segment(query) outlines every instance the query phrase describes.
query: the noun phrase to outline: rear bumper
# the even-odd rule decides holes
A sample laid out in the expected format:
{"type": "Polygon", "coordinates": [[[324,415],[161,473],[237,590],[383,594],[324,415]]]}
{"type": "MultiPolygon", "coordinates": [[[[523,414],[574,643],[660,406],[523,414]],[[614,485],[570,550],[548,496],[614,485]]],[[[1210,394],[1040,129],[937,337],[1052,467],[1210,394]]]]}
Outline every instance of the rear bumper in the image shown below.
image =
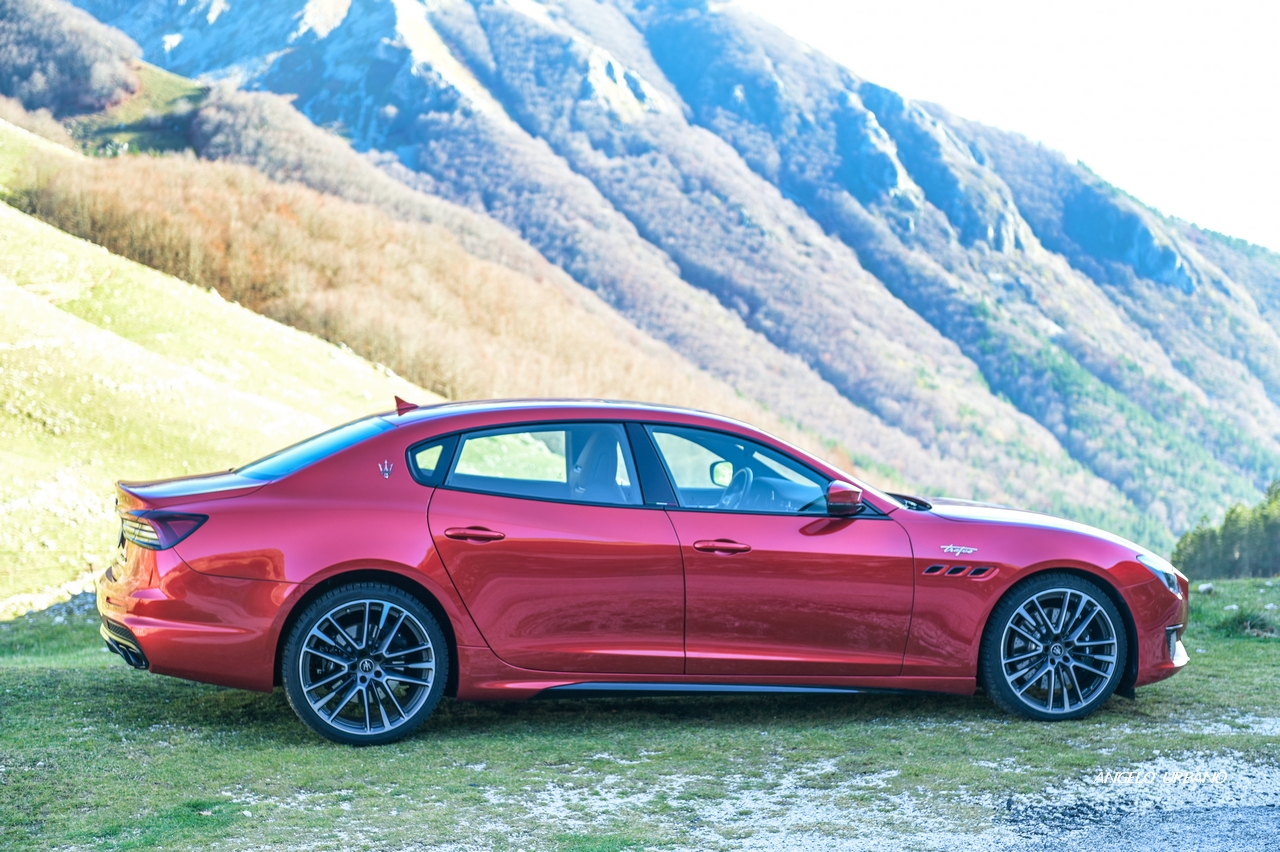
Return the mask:
{"type": "Polygon", "coordinates": [[[103,621],[100,631],[109,648],[134,668],[212,684],[269,692],[273,688],[276,620],[295,585],[268,581],[215,577],[196,573],[170,551],[160,551],[155,572],[135,571],[118,580],[109,568],[97,577],[97,606],[103,621]]]}

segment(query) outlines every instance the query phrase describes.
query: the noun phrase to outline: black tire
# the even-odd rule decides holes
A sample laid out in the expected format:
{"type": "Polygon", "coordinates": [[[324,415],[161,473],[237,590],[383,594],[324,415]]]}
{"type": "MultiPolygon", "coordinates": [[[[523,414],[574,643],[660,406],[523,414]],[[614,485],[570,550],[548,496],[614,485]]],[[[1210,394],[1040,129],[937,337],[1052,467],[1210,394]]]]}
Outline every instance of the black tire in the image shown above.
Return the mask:
{"type": "Polygon", "coordinates": [[[1031,719],[1050,721],[1081,719],[1091,714],[1109,698],[1124,676],[1128,651],[1126,628],[1118,608],[1097,583],[1067,572],[1047,572],[1027,579],[1013,587],[996,606],[989,619],[980,650],[979,666],[985,688],[994,703],[1005,711],[1031,719]]]}
{"type": "Polygon", "coordinates": [[[329,590],[306,607],[291,629],[281,659],[282,678],[289,703],[299,718],[316,732],[333,741],[351,745],[377,745],[395,741],[411,733],[431,715],[443,695],[449,671],[448,648],[442,628],[422,601],[402,589],[382,583],[358,582],[329,590]]]}

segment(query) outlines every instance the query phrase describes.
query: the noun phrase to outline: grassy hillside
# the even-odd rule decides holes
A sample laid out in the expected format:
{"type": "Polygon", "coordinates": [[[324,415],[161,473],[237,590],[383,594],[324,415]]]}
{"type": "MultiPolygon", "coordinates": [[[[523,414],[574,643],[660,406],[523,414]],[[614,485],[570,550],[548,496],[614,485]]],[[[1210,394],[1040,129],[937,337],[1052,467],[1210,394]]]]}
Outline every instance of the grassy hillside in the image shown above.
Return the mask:
{"type": "Polygon", "coordinates": [[[66,122],[74,139],[86,151],[105,156],[114,156],[124,153],[137,153],[181,150],[188,147],[187,134],[188,125],[198,105],[208,93],[207,87],[143,62],[137,62],[131,65],[139,83],[137,94],[105,109],[77,116],[66,122]]]}
{"type": "MultiPolygon", "coordinates": [[[[0,460],[7,474],[0,479],[0,616],[40,602],[40,594],[76,578],[111,554],[118,530],[111,508],[114,479],[152,478],[228,468],[340,422],[390,407],[393,395],[424,401],[436,396],[340,348],[224,301],[221,297],[116,256],[0,204],[0,416],[0,460]]],[[[23,145],[56,157],[51,145],[4,126],[0,165],[23,145]]]]}

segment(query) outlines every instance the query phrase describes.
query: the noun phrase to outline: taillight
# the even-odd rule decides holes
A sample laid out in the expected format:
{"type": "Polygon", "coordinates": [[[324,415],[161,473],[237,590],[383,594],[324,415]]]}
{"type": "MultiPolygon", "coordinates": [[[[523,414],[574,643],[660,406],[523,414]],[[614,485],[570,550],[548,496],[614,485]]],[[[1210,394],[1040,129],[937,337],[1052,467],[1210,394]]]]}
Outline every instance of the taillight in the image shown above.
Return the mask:
{"type": "Polygon", "coordinates": [[[152,550],[164,550],[172,547],[192,533],[209,518],[205,515],[169,512],[162,510],[141,510],[130,512],[122,517],[122,537],[141,547],[152,550]]]}

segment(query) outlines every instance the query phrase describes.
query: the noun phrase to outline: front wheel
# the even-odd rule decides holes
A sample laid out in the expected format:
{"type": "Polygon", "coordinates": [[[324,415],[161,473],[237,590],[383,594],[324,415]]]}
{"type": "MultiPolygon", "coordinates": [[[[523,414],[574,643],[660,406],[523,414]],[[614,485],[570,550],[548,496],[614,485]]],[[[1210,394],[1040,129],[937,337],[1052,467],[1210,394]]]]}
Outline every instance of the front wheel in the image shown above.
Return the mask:
{"type": "Polygon", "coordinates": [[[1034,577],[1013,588],[993,611],[981,646],[980,660],[985,688],[995,703],[1006,711],[1039,720],[1083,719],[1104,703],[1116,689],[1124,672],[1128,649],[1124,625],[1120,613],[1109,597],[1094,583],[1072,574],[1054,572],[1034,577]]]}
{"type": "Polygon", "coordinates": [[[448,649],[442,629],[423,603],[402,589],[379,583],[355,583],[327,592],[309,605],[292,627],[282,657],[282,678],[290,704],[301,720],[325,738],[349,745],[372,745],[396,741],[411,732],[433,712],[443,693],[448,672],[448,649]]]}

